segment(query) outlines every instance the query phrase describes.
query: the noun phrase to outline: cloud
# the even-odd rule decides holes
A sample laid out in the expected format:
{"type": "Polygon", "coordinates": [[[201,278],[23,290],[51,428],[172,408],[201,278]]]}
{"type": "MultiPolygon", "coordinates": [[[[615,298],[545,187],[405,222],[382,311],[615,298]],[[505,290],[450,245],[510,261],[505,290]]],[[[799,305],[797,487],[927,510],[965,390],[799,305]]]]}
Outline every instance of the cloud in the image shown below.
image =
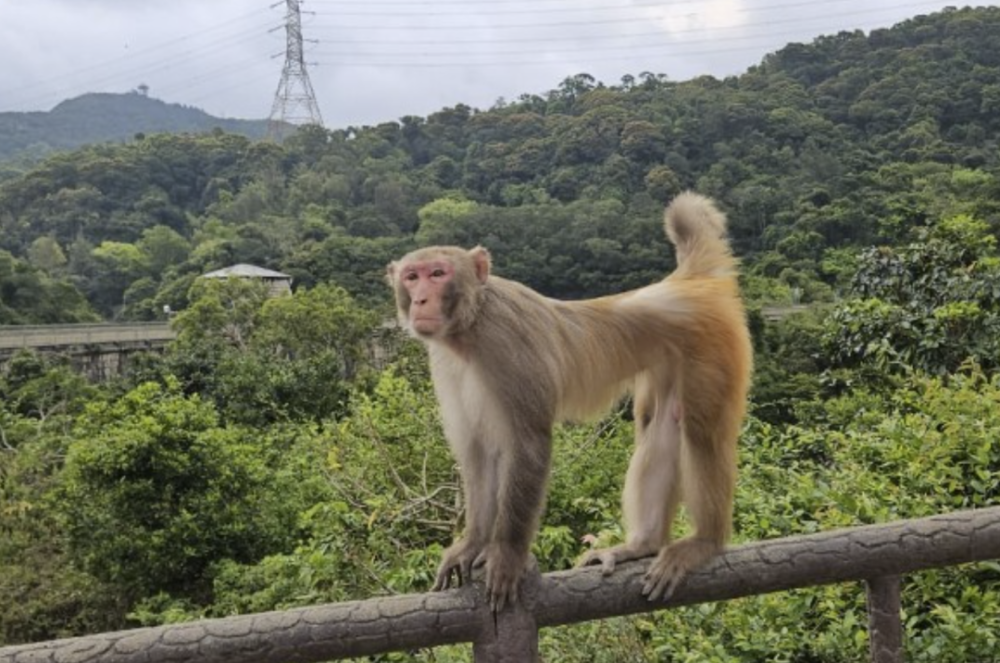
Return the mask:
{"type": "Polygon", "coordinates": [[[666,33],[682,39],[694,34],[720,29],[728,29],[737,27],[747,22],[748,11],[743,0],[709,0],[698,4],[667,4],[649,10],[651,14],[666,33]]]}

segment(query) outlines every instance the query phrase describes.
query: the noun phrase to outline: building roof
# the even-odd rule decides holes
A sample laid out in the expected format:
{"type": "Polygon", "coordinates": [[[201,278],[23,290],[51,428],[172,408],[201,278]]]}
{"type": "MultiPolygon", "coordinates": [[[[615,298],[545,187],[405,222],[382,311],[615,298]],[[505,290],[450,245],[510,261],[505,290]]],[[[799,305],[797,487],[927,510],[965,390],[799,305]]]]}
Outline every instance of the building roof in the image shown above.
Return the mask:
{"type": "Polygon", "coordinates": [[[291,276],[283,273],[247,264],[238,264],[207,273],[201,276],[204,278],[219,278],[238,277],[268,279],[291,279],[291,276]]]}

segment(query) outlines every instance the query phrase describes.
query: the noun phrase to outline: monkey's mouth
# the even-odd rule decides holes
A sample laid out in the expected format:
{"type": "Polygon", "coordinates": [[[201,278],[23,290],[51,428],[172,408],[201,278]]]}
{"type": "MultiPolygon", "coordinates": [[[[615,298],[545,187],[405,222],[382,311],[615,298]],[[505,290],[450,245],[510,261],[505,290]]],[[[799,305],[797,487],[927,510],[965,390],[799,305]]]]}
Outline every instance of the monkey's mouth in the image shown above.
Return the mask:
{"type": "Polygon", "coordinates": [[[412,318],[412,328],[419,333],[428,334],[436,332],[442,326],[442,320],[440,317],[424,316],[412,318]]]}

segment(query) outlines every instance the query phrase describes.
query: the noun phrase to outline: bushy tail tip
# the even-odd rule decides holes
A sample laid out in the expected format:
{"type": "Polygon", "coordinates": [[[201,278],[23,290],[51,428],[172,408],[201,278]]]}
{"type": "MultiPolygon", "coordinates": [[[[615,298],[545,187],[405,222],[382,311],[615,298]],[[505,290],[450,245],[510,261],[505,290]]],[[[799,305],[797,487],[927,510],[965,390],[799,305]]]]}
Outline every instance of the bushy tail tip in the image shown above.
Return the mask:
{"type": "Polygon", "coordinates": [[[678,271],[692,275],[714,272],[733,267],[733,261],[726,237],[726,218],[711,199],[696,193],[688,191],[680,194],[670,203],[665,212],[664,220],[667,236],[676,247],[678,264],[678,271]]]}

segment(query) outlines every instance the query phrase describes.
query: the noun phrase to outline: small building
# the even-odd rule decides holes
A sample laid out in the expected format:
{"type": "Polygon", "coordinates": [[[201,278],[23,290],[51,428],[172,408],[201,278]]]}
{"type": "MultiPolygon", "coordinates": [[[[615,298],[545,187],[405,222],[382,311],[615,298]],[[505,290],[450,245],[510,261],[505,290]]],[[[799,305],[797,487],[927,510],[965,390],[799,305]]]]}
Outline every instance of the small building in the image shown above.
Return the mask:
{"type": "Polygon", "coordinates": [[[292,276],[283,273],[247,264],[238,264],[204,274],[201,278],[212,278],[216,279],[229,278],[241,278],[261,280],[267,283],[269,290],[269,296],[279,296],[291,294],[292,276]]]}

